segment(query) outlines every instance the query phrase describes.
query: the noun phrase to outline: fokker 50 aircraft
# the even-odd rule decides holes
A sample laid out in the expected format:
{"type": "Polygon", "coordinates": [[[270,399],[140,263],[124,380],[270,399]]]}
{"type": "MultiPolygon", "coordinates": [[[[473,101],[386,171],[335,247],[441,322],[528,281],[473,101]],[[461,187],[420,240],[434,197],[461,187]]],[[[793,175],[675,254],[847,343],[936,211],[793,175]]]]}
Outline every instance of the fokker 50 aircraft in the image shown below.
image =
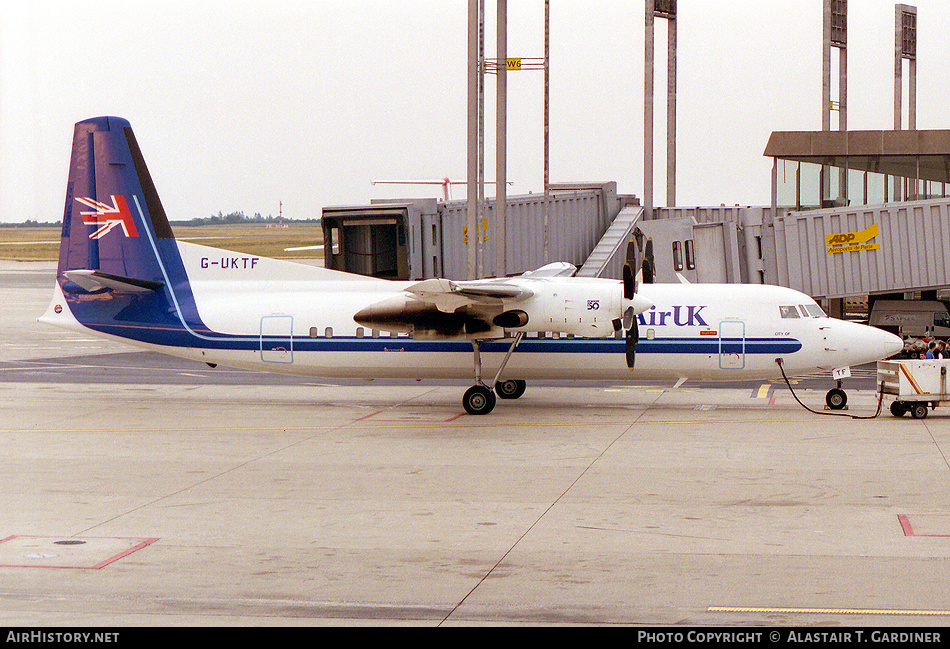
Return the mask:
{"type": "MultiPolygon", "coordinates": [[[[475,378],[462,403],[470,414],[488,414],[498,398],[515,399],[525,391],[526,380],[573,379],[613,380],[762,379],[832,370],[885,358],[901,350],[902,340],[878,329],[826,317],[812,298],[790,289],[761,285],[665,285],[637,281],[642,266],[650,267],[649,247],[632,245],[623,280],[573,277],[574,266],[558,262],[516,277],[465,281],[438,279],[398,283],[176,241],[128,121],[104,116],[76,124],[67,188],[58,271],[51,305],[39,321],[209,364],[329,378],[475,378]]],[[[829,405],[842,407],[846,396],[838,389],[829,392],[829,405]]]]}

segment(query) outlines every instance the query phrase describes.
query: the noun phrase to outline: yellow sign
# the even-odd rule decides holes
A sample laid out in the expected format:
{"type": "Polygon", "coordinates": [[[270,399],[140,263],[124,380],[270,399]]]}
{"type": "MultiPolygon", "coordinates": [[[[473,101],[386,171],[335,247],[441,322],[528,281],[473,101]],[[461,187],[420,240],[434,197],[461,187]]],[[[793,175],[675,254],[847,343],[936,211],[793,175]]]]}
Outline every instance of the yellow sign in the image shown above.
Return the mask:
{"type": "MultiPolygon", "coordinates": [[[[476,236],[476,241],[479,240],[486,242],[490,239],[487,234],[488,228],[488,218],[486,217],[481,224],[477,226],[478,236],[476,236]]],[[[468,230],[467,225],[462,225],[463,243],[468,243],[468,230]]]]}
{"type": "Polygon", "coordinates": [[[520,71],[522,68],[522,60],[520,56],[516,58],[506,58],[506,71],[520,71]]]}
{"type": "Polygon", "coordinates": [[[876,223],[871,226],[859,232],[847,232],[836,234],[826,235],[827,254],[831,254],[845,252],[850,252],[881,249],[880,243],[866,243],[879,235],[879,225],[876,223]]]}

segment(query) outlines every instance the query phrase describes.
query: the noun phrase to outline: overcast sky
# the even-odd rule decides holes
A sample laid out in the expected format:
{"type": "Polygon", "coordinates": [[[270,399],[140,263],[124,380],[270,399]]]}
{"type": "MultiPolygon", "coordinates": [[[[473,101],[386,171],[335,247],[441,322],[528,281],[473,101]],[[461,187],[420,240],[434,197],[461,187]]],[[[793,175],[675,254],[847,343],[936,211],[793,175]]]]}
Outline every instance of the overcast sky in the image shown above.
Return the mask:
{"type": "MultiPolygon", "coordinates": [[[[0,222],[61,220],[73,124],[89,116],[116,115],[130,120],[169,217],[180,220],[236,211],[276,216],[281,202],[286,218],[316,218],[324,205],[363,204],[374,198],[441,195],[439,188],[372,186],[374,179],[466,178],[467,0],[340,1],[96,0],[70,1],[0,0],[0,222]]],[[[821,0],[682,0],[678,7],[678,149],[677,202],[681,205],[768,204],[770,161],[762,155],[771,131],[821,129],[821,0]]],[[[551,181],[614,181],[620,192],[642,195],[643,2],[614,0],[551,1],[551,181]]],[[[894,1],[851,0],[849,15],[849,129],[892,129],[894,1]]],[[[918,12],[917,128],[950,129],[947,98],[950,85],[950,5],[944,0],[918,0],[918,12]]],[[[509,194],[543,191],[542,72],[526,71],[509,75],[509,194]]],[[[509,56],[535,57],[543,54],[543,0],[509,0],[509,56]]],[[[665,21],[657,21],[656,204],[665,202],[665,21]]],[[[486,165],[490,179],[494,169],[494,77],[487,77],[486,165]]],[[[494,2],[487,2],[489,56],[494,56],[494,2]]],[[[464,198],[464,188],[455,188],[453,198],[464,198]]]]}

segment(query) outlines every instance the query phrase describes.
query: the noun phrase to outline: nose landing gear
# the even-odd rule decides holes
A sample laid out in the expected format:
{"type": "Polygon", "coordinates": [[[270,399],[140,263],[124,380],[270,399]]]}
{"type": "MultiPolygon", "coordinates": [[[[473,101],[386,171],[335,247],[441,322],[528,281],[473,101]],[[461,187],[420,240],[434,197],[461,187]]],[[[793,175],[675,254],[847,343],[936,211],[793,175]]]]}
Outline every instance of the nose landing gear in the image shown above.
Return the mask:
{"type": "Polygon", "coordinates": [[[847,404],[847,394],[841,387],[841,381],[837,381],[837,387],[830,390],[828,392],[825,399],[827,407],[832,410],[838,410],[845,409],[847,404]]]}

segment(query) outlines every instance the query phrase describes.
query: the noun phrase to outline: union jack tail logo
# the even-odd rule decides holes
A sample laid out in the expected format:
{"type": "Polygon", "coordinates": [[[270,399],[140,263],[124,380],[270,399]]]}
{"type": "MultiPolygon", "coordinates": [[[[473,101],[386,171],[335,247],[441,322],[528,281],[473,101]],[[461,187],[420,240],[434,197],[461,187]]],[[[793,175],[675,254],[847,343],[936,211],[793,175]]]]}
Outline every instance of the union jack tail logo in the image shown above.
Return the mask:
{"type": "Polygon", "coordinates": [[[138,237],[137,229],[124,196],[111,195],[112,205],[108,205],[89,198],[76,198],[76,200],[94,210],[90,212],[79,212],[85,225],[100,226],[96,231],[89,235],[89,239],[99,239],[117,226],[121,226],[122,230],[127,237],[138,237]]]}

